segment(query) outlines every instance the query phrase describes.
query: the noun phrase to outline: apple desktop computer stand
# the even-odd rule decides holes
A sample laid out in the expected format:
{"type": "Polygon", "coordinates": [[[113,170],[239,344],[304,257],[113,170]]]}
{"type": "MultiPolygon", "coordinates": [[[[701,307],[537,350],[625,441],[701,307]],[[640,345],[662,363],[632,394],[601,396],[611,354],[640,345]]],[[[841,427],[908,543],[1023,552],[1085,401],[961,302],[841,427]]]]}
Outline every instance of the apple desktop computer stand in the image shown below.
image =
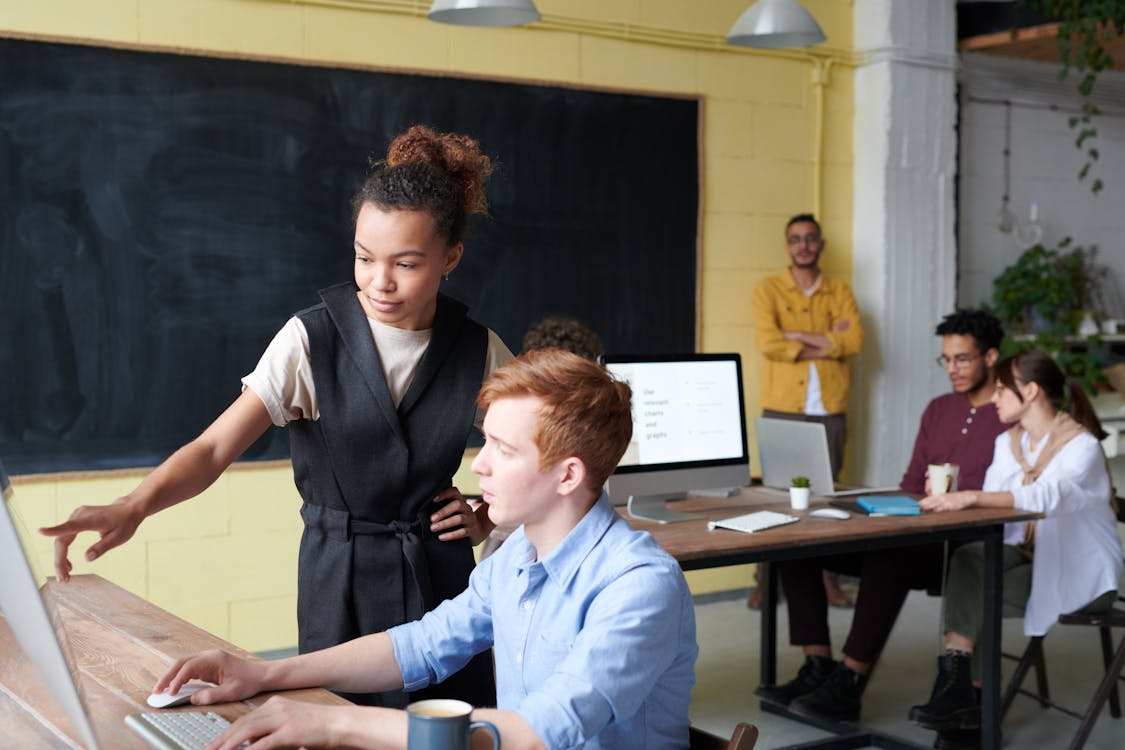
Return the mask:
{"type": "Polygon", "coordinates": [[[687,496],[685,492],[644,495],[629,495],[627,503],[627,509],[630,517],[642,520],[648,520],[663,524],[675,522],[704,519],[702,515],[670,510],[665,503],[670,501],[681,500],[687,496]]]}

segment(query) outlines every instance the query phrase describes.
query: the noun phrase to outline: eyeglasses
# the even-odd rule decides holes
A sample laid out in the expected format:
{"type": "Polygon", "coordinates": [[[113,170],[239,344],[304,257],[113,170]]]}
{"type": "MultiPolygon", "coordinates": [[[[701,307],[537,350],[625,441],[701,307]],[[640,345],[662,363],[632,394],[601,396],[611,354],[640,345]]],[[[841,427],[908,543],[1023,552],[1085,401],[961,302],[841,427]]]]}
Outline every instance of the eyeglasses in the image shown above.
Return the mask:
{"type": "Polygon", "coordinates": [[[947,368],[951,362],[956,369],[964,369],[971,365],[975,360],[979,359],[984,355],[978,354],[974,355],[962,354],[955,355],[952,359],[943,354],[936,358],[937,364],[943,368],[947,368]]]}
{"type": "Polygon", "coordinates": [[[786,238],[787,244],[792,245],[800,244],[802,240],[807,244],[812,244],[820,241],[821,237],[820,233],[811,233],[804,235],[791,235],[786,238]]]}

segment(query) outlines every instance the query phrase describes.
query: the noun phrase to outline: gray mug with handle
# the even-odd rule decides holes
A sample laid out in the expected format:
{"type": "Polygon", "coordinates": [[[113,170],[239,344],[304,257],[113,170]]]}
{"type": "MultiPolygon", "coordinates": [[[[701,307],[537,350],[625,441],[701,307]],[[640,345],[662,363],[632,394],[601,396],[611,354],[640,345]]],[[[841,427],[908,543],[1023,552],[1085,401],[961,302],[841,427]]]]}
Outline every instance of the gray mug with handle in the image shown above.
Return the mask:
{"type": "Polygon", "coordinates": [[[493,750],[500,750],[500,735],[495,725],[485,721],[470,721],[473,706],[467,702],[449,699],[429,699],[408,704],[408,750],[470,750],[470,734],[477,729],[489,730],[493,738],[493,750]]]}

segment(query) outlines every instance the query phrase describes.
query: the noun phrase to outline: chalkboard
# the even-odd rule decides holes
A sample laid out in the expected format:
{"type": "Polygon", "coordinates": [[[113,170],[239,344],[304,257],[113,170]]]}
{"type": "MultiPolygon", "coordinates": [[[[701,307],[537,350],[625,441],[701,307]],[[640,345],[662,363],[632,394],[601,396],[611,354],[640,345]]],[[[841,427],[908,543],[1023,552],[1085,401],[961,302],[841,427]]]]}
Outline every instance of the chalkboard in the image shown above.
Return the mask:
{"type": "MultiPolygon", "coordinates": [[[[525,328],[548,313],[576,315],[597,329],[612,352],[694,351],[699,185],[697,100],[7,39],[0,39],[0,337],[6,349],[0,368],[0,453],[12,474],[152,466],[198,433],[232,401],[270,339],[292,313],[317,301],[316,290],[352,276],[352,225],[349,203],[373,158],[381,157],[393,135],[418,122],[475,136],[499,167],[488,188],[492,216],[470,228],[463,262],[445,288],[517,351],[525,328]]],[[[253,460],[288,456],[288,438],[281,429],[269,431],[244,457],[253,460]]]]}

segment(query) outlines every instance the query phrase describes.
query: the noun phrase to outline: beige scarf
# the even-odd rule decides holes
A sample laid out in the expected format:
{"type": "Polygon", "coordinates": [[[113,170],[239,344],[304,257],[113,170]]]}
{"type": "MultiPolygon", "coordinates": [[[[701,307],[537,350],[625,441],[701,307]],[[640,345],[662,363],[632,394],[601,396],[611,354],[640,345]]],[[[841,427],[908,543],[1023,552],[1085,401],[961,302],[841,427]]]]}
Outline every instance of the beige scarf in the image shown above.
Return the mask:
{"type": "MultiPolygon", "coordinates": [[[[1066,444],[1072,439],[1086,430],[1066,412],[1058,411],[1046,438],[1046,442],[1033,465],[1029,465],[1022,450],[1021,437],[1025,431],[1023,427],[1017,423],[1008,432],[1012,454],[1024,473],[1022,484],[1026,486],[1034,482],[1066,444]]],[[[1024,541],[1019,545],[1021,550],[1030,557],[1034,546],[1035,521],[1029,521],[1024,524],[1024,541]]]]}

